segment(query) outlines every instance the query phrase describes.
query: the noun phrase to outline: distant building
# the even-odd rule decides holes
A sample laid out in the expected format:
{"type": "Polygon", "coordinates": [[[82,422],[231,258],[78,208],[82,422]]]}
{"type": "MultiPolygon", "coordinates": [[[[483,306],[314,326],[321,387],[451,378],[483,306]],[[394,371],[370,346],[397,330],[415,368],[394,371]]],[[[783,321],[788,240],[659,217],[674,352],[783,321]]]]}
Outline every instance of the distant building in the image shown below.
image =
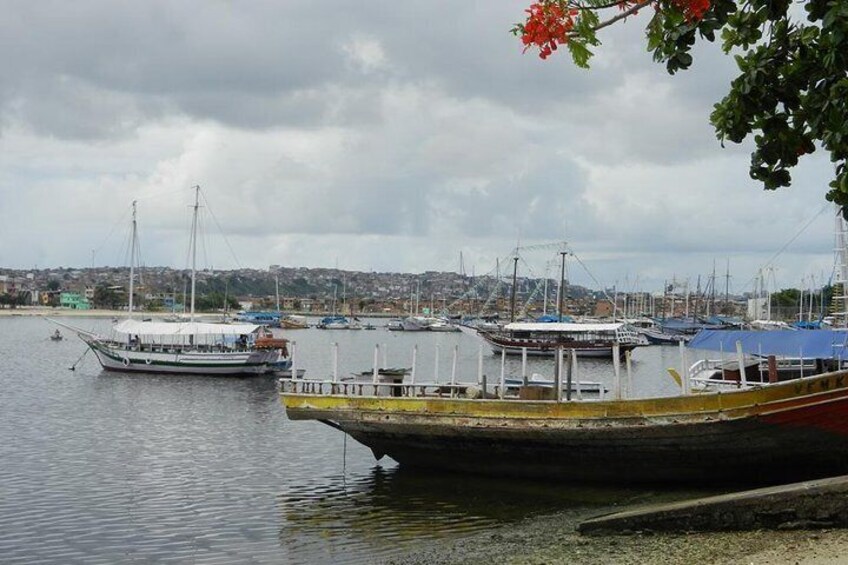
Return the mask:
{"type": "Polygon", "coordinates": [[[60,295],[60,307],[78,310],[86,310],[90,309],[90,303],[82,294],[74,292],[62,292],[60,295]]]}

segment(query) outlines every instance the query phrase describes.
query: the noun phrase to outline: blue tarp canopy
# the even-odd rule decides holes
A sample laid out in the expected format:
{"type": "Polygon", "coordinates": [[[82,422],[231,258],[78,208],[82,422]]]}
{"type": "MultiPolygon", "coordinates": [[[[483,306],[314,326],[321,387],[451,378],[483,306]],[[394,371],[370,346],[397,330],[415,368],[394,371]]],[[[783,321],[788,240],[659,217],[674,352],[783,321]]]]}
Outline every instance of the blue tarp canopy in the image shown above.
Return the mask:
{"type": "Polygon", "coordinates": [[[741,342],[743,353],[751,355],[769,355],[823,359],[848,358],[848,331],[818,330],[772,331],[701,330],[688,344],[688,348],[701,349],[731,353],[736,352],[736,341],[741,342]]]}

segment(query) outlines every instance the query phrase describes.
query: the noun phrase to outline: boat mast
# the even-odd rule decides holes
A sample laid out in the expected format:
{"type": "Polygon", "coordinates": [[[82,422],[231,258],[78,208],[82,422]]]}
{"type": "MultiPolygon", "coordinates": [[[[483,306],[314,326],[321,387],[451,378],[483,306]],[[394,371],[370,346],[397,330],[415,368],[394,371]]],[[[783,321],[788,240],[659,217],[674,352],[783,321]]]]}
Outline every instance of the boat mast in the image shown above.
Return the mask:
{"type": "Polygon", "coordinates": [[[276,303],[276,308],[278,314],[280,311],[280,307],[279,286],[279,279],[278,275],[275,275],[275,281],[276,303]]]}
{"type": "Polygon", "coordinates": [[[197,227],[197,220],[199,204],[199,192],[200,188],[198,184],[195,187],[195,202],[193,212],[191,243],[192,262],[191,267],[191,294],[190,317],[190,321],[194,321],[195,309],[196,275],[196,249],[197,227]]]}
{"type": "Polygon", "coordinates": [[[130,263],[129,290],[128,316],[132,319],[132,315],[134,306],[134,285],[135,263],[136,259],[135,255],[137,244],[137,201],[133,201],[132,204],[131,242],[130,263]]]}
{"type": "Polygon", "coordinates": [[[513,258],[514,260],[514,265],[512,285],[510,303],[510,322],[515,322],[515,307],[517,284],[517,266],[519,258],[517,256],[513,258]]]}
{"type": "Polygon", "coordinates": [[[558,322],[562,322],[563,310],[564,291],[565,271],[565,258],[566,254],[565,250],[560,252],[561,258],[561,276],[559,288],[558,293],[558,322]]]}

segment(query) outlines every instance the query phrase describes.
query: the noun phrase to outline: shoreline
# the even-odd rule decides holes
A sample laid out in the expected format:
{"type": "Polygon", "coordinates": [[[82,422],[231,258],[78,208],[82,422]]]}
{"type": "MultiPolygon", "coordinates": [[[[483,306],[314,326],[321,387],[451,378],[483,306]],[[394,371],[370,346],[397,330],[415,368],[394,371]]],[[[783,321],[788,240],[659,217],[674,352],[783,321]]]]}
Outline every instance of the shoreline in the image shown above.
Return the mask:
{"type": "Polygon", "coordinates": [[[848,529],[794,530],[662,534],[640,533],[629,535],[583,536],[576,529],[578,522],[604,512],[601,508],[586,509],[582,508],[527,518],[516,524],[505,525],[431,549],[424,550],[387,562],[410,565],[461,563],[476,564],[506,563],[517,565],[566,563],[576,565],[606,564],[673,565],[688,565],[694,563],[724,565],[737,564],[776,565],[788,563],[806,565],[835,565],[844,563],[848,552],[848,529]]]}
{"type": "MultiPolygon", "coordinates": [[[[101,318],[121,318],[127,316],[127,310],[109,310],[99,309],[79,310],[56,307],[18,307],[13,309],[7,308],[0,308],[0,317],[78,317],[101,318]]],[[[399,316],[397,314],[379,313],[361,313],[357,314],[347,314],[348,317],[379,318],[390,318],[399,316]]],[[[152,318],[165,318],[175,313],[157,311],[153,312],[136,310],[134,314],[152,318]]],[[[319,318],[332,315],[331,313],[299,312],[285,312],[288,314],[319,318]]],[[[200,318],[217,317],[223,316],[223,312],[196,312],[195,316],[200,318]]]]}

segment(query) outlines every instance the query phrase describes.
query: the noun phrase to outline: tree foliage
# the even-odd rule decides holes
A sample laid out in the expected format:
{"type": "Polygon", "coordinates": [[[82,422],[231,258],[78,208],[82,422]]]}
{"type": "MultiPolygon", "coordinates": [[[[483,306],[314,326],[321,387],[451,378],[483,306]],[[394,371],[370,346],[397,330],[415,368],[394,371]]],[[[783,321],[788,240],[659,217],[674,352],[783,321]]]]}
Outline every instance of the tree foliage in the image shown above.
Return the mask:
{"type": "Polygon", "coordinates": [[[670,74],[689,68],[693,62],[691,48],[699,38],[711,42],[720,38],[725,53],[733,52],[739,72],[726,96],[714,106],[710,119],[719,140],[739,143],[752,136],[756,148],[751,155],[750,176],[769,190],[791,185],[790,171],[804,155],[813,153],[818,147],[828,152],[836,170],[825,198],[844,207],[848,206],[848,39],[848,0],[810,0],[794,5],[787,0],[589,0],[542,0],[530,6],[526,21],[515,26],[512,31],[522,39],[526,49],[538,49],[541,57],[546,58],[561,45],[567,45],[576,65],[587,68],[591,54],[590,47],[600,45],[596,32],[645,8],[655,11],[646,27],[647,46],[656,61],[664,63],[670,74]]]}

